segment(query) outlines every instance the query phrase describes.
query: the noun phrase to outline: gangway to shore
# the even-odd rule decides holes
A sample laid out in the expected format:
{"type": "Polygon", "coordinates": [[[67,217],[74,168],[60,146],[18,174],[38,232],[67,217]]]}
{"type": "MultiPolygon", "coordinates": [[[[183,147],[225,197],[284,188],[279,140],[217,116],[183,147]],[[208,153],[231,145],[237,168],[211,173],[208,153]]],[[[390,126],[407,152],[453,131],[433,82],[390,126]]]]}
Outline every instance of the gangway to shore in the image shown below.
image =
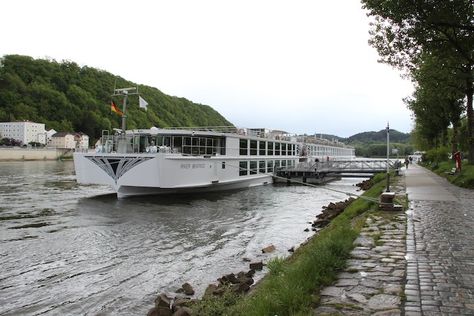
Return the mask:
{"type": "MultiPolygon", "coordinates": [[[[338,160],[318,162],[313,163],[301,162],[294,166],[290,167],[282,167],[275,170],[274,175],[274,182],[286,182],[288,183],[294,180],[305,183],[313,183],[320,184],[345,177],[346,178],[356,178],[371,177],[376,173],[385,172],[387,171],[387,159],[361,159],[359,160],[338,160]]],[[[389,160],[389,169],[395,169],[397,165],[395,161],[389,160]]]]}

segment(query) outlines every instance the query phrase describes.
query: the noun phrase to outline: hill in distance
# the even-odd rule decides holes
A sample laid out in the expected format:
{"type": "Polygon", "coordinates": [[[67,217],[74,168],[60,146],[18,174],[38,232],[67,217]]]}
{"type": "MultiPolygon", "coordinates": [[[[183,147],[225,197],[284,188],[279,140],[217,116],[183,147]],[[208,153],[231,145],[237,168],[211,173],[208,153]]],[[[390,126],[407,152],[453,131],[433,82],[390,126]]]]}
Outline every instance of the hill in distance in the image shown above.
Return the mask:
{"type": "MultiPolygon", "coordinates": [[[[355,147],[356,156],[363,157],[386,157],[386,143],[387,137],[385,128],[377,132],[373,131],[359,133],[341,140],[344,143],[355,147]]],[[[391,153],[393,157],[403,157],[413,153],[413,147],[410,142],[410,134],[390,129],[390,143],[391,153]],[[396,154],[392,150],[397,148],[396,154]]]]}
{"type": "MultiPolygon", "coordinates": [[[[359,133],[351,136],[347,138],[342,138],[341,141],[348,144],[367,143],[375,143],[386,142],[387,137],[385,128],[377,132],[373,131],[359,133]]],[[[400,132],[396,130],[390,129],[389,133],[390,142],[397,143],[408,143],[410,140],[410,134],[400,132]]]]}
{"type": "MultiPolygon", "coordinates": [[[[336,140],[342,142],[346,144],[359,144],[382,143],[386,143],[386,130],[384,129],[377,132],[375,131],[371,131],[358,133],[346,138],[330,134],[318,133],[316,135],[321,138],[329,140],[336,140]]],[[[397,143],[408,143],[410,140],[410,133],[403,133],[393,129],[390,129],[390,142],[397,143]]]]}
{"type": "MultiPolygon", "coordinates": [[[[53,60],[35,59],[27,56],[15,55],[5,55],[0,60],[0,121],[12,121],[27,120],[45,123],[48,130],[52,128],[58,131],[71,131],[82,132],[94,139],[100,138],[102,130],[108,130],[121,127],[121,117],[110,110],[111,96],[114,88],[137,87],[141,95],[148,103],[148,111],[138,108],[138,96],[130,96],[127,108],[127,129],[158,127],[187,126],[231,126],[232,124],[210,106],[194,103],[184,98],[166,95],[156,88],[131,82],[105,71],[85,66],[82,67],[73,62],[67,61],[58,62],[53,60]]],[[[121,100],[116,98],[115,103],[121,107],[121,100]]]]}

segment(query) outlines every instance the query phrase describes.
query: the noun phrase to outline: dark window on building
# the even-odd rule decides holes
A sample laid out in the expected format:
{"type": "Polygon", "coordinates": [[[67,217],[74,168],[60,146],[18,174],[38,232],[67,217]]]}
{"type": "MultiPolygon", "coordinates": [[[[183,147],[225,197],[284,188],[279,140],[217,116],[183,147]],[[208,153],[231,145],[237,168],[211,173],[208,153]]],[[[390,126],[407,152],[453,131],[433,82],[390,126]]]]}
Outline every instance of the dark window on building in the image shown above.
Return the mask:
{"type": "Polygon", "coordinates": [[[272,142],[268,142],[267,156],[268,155],[273,155],[274,153],[274,143],[272,142]]]}
{"type": "Polygon", "coordinates": [[[183,137],[181,136],[174,136],[173,139],[173,150],[180,152],[182,151],[183,139],[183,137]]]}
{"type": "Polygon", "coordinates": [[[222,169],[225,169],[226,167],[226,166],[225,162],[222,162],[222,169]]]}
{"type": "Polygon", "coordinates": [[[248,162],[246,161],[240,161],[239,164],[239,175],[242,176],[246,176],[248,173],[248,162]]]}
{"type": "Polygon", "coordinates": [[[184,137],[184,144],[188,146],[191,146],[191,137],[184,137]]]}
{"type": "Polygon", "coordinates": [[[259,173],[266,173],[265,165],[265,161],[259,161],[259,173]]]}
{"type": "Polygon", "coordinates": [[[266,155],[266,142],[264,141],[259,141],[259,155],[262,156],[266,155]]]}
{"type": "Polygon", "coordinates": [[[250,175],[258,174],[257,173],[257,161],[250,161],[250,175]]]}
{"type": "Polygon", "coordinates": [[[240,139],[239,146],[240,155],[248,155],[248,140],[246,139],[240,139]]]}
{"type": "Polygon", "coordinates": [[[250,155],[257,155],[257,141],[255,140],[250,140],[250,155]]]}
{"type": "Polygon", "coordinates": [[[267,162],[267,173],[272,173],[273,171],[273,162],[274,161],[270,160],[268,161],[267,162]]]}
{"type": "Polygon", "coordinates": [[[280,155],[280,143],[275,143],[275,155],[280,155]]]}

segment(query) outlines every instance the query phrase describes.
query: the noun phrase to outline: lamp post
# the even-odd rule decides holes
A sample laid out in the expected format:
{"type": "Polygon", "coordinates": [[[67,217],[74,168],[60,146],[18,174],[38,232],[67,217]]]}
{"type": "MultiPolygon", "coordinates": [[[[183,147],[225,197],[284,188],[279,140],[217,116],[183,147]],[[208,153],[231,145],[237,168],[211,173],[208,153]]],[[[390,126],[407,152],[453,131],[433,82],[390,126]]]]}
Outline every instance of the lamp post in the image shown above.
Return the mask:
{"type": "Polygon", "coordinates": [[[387,140],[387,154],[386,169],[387,177],[386,192],[390,192],[389,184],[390,180],[389,165],[389,122],[387,122],[386,132],[387,140]]]}

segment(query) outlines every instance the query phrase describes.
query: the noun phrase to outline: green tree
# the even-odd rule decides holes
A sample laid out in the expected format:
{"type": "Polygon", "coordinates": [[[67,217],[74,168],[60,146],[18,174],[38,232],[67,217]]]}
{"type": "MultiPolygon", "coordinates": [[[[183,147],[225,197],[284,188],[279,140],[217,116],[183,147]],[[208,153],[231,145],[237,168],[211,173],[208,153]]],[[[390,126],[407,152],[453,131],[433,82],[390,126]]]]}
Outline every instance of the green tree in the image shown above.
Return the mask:
{"type": "Polygon", "coordinates": [[[456,68],[451,66],[448,59],[441,59],[431,54],[424,54],[420,60],[420,66],[411,73],[413,77],[416,89],[412,97],[405,99],[408,108],[412,110],[415,115],[415,122],[418,128],[418,135],[426,138],[435,147],[438,141],[444,146],[448,133],[448,126],[452,126],[451,144],[453,153],[458,150],[459,139],[458,138],[461,119],[461,115],[464,109],[463,95],[462,90],[463,83],[456,74],[456,68]]]}
{"type": "Polygon", "coordinates": [[[362,0],[363,8],[367,10],[368,14],[372,19],[370,32],[371,38],[369,43],[376,48],[380,56],[380,61],[402,69],[410,73],[420,65],[423,54],[432,53],[440,58],[451,60],[450,65],[454,65],[457,70],[456,74],[464,83],[464,93],[466,97],[467,126],[470,162],[474,164],[474,119],[473,106],[474,34],[474,5],[472,0],[460,0],[440,1],[434,0],[424,1],[402,0],[395,1],[375,0],[362,0]]]}

